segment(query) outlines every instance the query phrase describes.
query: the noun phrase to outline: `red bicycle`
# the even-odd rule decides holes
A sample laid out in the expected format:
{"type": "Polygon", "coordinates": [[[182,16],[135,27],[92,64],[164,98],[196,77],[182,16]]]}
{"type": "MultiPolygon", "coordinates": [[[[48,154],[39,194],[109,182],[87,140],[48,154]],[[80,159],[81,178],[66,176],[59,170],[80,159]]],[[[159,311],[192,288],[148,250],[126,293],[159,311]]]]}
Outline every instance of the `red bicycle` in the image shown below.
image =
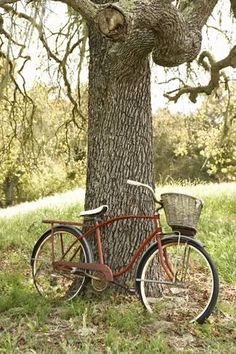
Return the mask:
{"type": "Polygon", "coordinates": [[[185,319],[202,323],[210,316],[216,304],[219,290],[219,282],[217,270],[213,262],[201,243],[191,237],[197,232],[195,227],[200,215],[202,204],[200,200],[183,194],[169,193],[161,194],[161,202],[156,199],[153,189],[149,186],[139,182],[128,180],[127,183],[140,187],[148,188],[152,194],[155,201],[159,205],[154,215],[147,216],[143,215],[131,215],[117,216],[105,221],[99,219],[108,211],[108,206],[104,205],[96,209],[82,212],[80,216],[93,221],[92,227],[84,223],[71,221],[51,220],[44,220],[43,223],[48,223],[52,226],[41,236],[35,245],[32,254],[31,261],[33,280],[39,293],[49,298],[62,298],[68,300],[72,299],[84,289],[89,281],[96,291],[103,291],[111,283],[119,285],[117,279],[132,268],[138,259],[134,281],[136,291],[145,307],[150,312],[159,314],[164,311],[167,316],[178,320],[185,319]],[[100,230],[115,222],[128,219],[153,220],[153,230],[141,243],[131,258],[129,263],[117,272],[113,272],[111,268],[104,262],[101,235],[100,230]],[[164,233],[161,226],[159,210],[164,208],[168,224],[172,227],[173,233],[164,233]],[[95,234],[99,262],[94,262],[93,252],[87,238],[95,234]]]}

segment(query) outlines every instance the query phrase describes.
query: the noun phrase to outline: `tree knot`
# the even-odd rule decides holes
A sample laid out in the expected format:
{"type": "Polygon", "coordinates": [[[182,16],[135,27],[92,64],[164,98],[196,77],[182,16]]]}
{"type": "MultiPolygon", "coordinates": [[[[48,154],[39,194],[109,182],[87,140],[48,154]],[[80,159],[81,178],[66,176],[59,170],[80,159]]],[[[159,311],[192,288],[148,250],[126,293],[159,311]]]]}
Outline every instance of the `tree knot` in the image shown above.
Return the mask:
{"type": "Polygon", "coordinates": [[[111,4],[104,6],[101,10],[99,10],[96,16],[95,21],[100,32],[105,36],[112,40],[116,41],[120,41],[124,40],[124,38],[127,32],[127,23],[124,15],[121,9],[118,8],[117,5],[111,4]]]}

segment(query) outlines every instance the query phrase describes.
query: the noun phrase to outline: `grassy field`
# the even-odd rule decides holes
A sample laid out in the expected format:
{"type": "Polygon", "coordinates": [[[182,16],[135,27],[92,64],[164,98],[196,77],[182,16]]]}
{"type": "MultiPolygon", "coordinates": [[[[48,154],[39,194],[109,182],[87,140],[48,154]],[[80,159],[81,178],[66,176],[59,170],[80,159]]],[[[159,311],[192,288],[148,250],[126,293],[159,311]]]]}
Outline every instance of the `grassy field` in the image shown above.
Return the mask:
{"type": "Polygon", "coordinates": [[[109,289],[100,295],[90,293],[85,297],[66,303],[53,303],[45,300],[38,295],[33,287],[29,261],[33,245],[39,236],[47,227],[41,223],[41,219],[53,217],[73,220],[81,209],[84,193],[80,190],[34,203],[25,204],[20,207],[15,207],[0,211],[0,353],[72,353],[141,353],[235,353],[236,331],[236,183],[231,184],[184,186],[165,186],[157,190],[157,195],[167,191],[179,191],[200,197],[204,202],[204,207],[200,221],[198,237],[205,245],[218,267],[221,282],[220,297],[216,311],[204,325],[168,322],[161,318],[154,318],[145,312],[138,300],[134,297],[114,293],[109,289]]]}

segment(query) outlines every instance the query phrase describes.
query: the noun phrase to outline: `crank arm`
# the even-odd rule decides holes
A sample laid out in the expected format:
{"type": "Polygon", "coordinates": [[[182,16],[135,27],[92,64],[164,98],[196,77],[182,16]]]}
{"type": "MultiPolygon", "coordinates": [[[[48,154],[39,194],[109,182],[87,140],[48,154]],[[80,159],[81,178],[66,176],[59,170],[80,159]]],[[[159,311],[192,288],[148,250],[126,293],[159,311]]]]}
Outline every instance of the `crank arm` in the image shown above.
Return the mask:
{"type": "Polygon", "coordinates": [[[85,276],[95,280],[99,280],[101,279],[97,277],[90,274],[79,269],[75,267],[74,266],[71,270],[71,273],[76,275],[85,276]]]}

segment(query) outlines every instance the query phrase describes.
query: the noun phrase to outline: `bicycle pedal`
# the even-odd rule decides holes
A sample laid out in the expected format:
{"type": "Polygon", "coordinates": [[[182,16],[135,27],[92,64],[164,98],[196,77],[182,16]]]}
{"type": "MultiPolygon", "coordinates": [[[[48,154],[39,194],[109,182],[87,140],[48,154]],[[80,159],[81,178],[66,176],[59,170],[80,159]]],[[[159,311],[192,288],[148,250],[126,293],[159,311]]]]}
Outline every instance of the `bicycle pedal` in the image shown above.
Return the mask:
{"type": "Polygon", "coordinates": [[[86,276],[86,273],[78,268],[74,267],[71,269],[71,273],[76,275],[79,276],[86,276]]]}
{"type": "Polygon", "coordinates": [[[130,295],[135,295],[136,293],[136,289],[134,288],[129,288],[129,290],[128,290],[130,295]]]}

